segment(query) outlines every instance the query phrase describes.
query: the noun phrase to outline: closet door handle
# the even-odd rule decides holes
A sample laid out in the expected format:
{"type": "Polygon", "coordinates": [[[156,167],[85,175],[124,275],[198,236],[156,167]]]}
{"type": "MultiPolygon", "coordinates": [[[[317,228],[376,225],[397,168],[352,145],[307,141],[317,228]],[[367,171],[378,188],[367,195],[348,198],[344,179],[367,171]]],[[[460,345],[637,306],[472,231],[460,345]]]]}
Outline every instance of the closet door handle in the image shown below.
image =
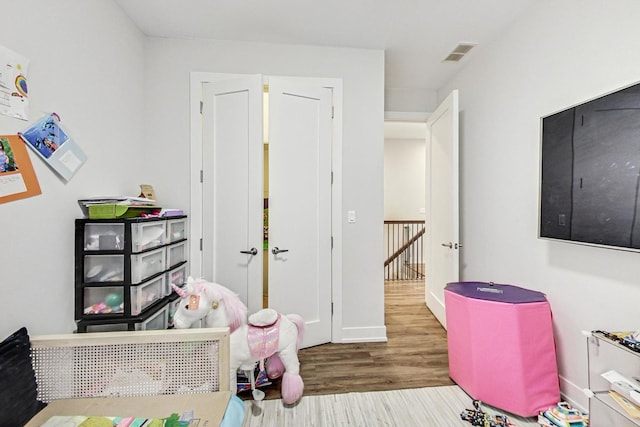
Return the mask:
{"type": "Polygon", "coordinates": [[[253,255],[257,255],[258,252],[256,248],[254,247],[247,251],[240,251],[240,253],[245,254],[253,255]]]}
{"type": "Polygon", "coordinates": [[[453,246],[452,242],[448,242],[450,243],[441,243],[441,246],[450,248],[451,250],[453,247],[453,246]]]}
{"type": "Polygon", "coordinates": [[[274,247],[272,250],[272,253],[275,255],[280,254],[278,253],[288,252],[288,249],[279,249],[278,247],[274,247]]]}

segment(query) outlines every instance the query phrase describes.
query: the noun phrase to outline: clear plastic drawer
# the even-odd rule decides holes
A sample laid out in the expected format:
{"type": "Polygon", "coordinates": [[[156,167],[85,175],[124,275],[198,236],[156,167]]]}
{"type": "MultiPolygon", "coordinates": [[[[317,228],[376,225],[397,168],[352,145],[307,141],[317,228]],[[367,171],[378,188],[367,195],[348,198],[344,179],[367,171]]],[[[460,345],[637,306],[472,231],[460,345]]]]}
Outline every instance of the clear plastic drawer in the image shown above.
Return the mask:
{"type": "Polygon", "coordinates": [[[187,264],[185,264],[166,272],[165,291],[165,295],[171,294],[173,290],[170,284],[174,284],[181,287],[186,283],[188,276],[187,264]]]}
{"type": "Polygon", "coordinates": [[[107,287],[84,287],[83,292],[84,304],[83,315],[95,315],[121,313],[124,313],[124,304],[123,300],[124,296],[123,286],[113,287],[109,286],[107,287]]]}
{"type": "Polygon", "coordinates": [[[131,255],[131,283],[139,283],[147,278],[152,276],[165,270],[165,247],[159,249],[141,254],[135,254],[131,255]]]}
{"type": "Polygon", "coordinates": [[[184,242],[172,245],[167,247],[167,266],[170,267],[177,265],[187,260],[187,243],[185,240],[184,242]]]}
{"type": "Polygon", "coordinates": [[[187,238],[187,233],[188,227],[187,222],[187,218],[182,218],[178,219],[167,220],[167,238],[166,242],[170,243],[185,239],[187,238]]]}
{"type": "Polygon", "coordinates": [[[139,252],[165,244],[166,226],[165,221],[155,221],[151,222],[131,223],[132,243],[132,252],[139,252]]]}
{"type": "Polygon", "coordinates": [[[84,225],[84,249],[88,251],[99,250],[120,250],[124,249],[124,223],[88,223],[84,225]]]}
{"type": "Polygon", "coordinates": [[[152,304],[160,299],[164,296],[165,288],[165,276],[162,275],[146,283],[136,286],[131,286],[130,290],[131,296],[131,315],[137,315],[152,304]]]}
{"type": "Polygon", "coordinates": [[[102,324],[86,325],[86,332],[105,332],[124,331],[128,331],[128,323],[115,323],[111,324],[102,324]]]}
{"type": "Polygon", "coordinates": [[[135,324],[135,330],[160,330],[167,329],[168,323],[168,307],[166,306],[160,310],[152,316],[145,321],[135,324]]]}
{"type": "Polygon", "coordinates": [[[120,282],[124,280],[124,255],[86,255],[84,258],[84,282],[88,283],[105,282],[120,282]]]}

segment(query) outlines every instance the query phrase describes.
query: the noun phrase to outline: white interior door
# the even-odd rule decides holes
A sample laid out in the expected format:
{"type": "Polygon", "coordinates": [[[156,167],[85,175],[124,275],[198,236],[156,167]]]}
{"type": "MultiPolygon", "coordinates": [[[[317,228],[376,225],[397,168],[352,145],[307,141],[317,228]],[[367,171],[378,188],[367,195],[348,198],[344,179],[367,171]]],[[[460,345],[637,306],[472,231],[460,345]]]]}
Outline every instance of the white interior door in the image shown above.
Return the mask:
{"type": "Polygon", "coordinates": [[[444,297],[444,288],[447,283],[459,281],[459,244],[458,154],[459,134],[458,91],[456,89],[440,104],[427,121],[427,184],[428,191],[427,204],[427,260],[425,296],[427,306],[446,329],[444,297]]]}
{"type": "Polygon", "coordinates": [[[269,306],[282,313],[297,313],[305,319],[307,327],[303,343],[304,347],[331,342],[331,119],[331,90],[317,86],[300,85],[285,78],[269,78],[269,198],[269,306]]]}
{"type": "Polygon", "coordinates": [[[203,107],[202,112],[203,134],[203,206],[202,220],[203,240],[202,244],[203,258],[202,271],[205,279],[219,283],[237,293],[252,312],[262,308],[263,230],[263,164],[262,111],[263,90],[262,77],[257,75],[203,84],[203,107]]]}

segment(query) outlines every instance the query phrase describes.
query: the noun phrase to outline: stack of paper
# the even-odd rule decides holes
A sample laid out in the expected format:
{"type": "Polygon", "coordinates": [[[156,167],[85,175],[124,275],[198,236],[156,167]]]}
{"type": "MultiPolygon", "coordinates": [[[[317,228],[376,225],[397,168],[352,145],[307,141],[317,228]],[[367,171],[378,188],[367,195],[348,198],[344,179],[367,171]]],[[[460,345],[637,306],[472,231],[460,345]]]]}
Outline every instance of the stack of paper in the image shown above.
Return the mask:
{"type": "Polygon", "coordinates": [[[610,394],[630,416],[636,417],[640,417],[640,394],[640,383],[621,374],[614,370],[610,370],[601,374],[601,376],[610,382],[610,394]]]}
{"type": "Polygon", "coordinates": [[[127,207],[142,208],[129,211],[134,212],[133,216],[140,216],[141,213],[152,213],[161,209],[154,200],[142,197],[124,196],[99,196],[89,198],[79,199],[78,202],[84,216],[92,218],[119,217],[123,213],[128,211],[127,207]],[[94,212],[106,212],[104,211],[113,212],[113,216],[97,216],[91,214],[94,212]]]}

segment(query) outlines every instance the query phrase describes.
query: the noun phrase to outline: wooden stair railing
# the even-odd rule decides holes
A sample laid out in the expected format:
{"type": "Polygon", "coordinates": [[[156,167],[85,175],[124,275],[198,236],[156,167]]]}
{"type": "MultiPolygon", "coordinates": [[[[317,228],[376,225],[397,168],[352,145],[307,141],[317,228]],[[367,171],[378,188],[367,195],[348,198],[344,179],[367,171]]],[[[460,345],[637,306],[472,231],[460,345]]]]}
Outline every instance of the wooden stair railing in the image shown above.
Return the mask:
{"type": "Polygon", "coordinates": [[[412,245],[421,237],[425,234],[425,227],[421,227],[423,228],[417,232],[412,238],[403,245],[396,251],[385,261],[384,266],[387,266],[397,258],[412,245]]]}
{"type": "Polygon", "coordinates": [[[416,280],[424,277],[423,245],[423,237],[426,231],[425,220],[385,220],[386,259],[384,263],[385,275],[385,280],[416,280]]]}

